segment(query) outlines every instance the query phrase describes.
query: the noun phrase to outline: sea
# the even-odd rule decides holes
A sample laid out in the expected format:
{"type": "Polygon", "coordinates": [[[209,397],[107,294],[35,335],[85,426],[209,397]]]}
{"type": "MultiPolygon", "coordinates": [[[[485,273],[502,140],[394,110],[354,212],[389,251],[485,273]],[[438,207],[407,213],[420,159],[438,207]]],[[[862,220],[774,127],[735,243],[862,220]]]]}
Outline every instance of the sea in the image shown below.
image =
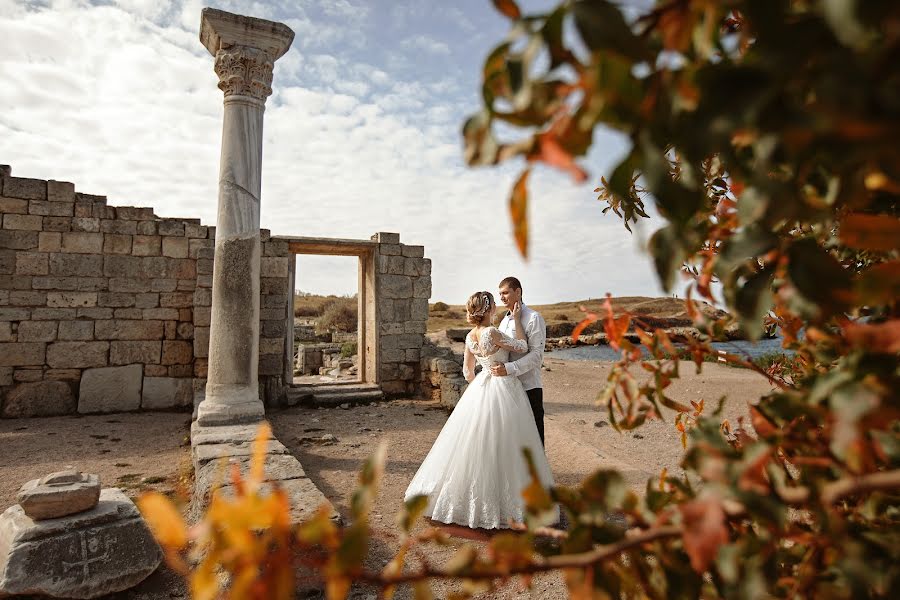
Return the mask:
{"type": "MultiPolygon", "coordinates": [[[[782,349],[782,338],[780,337],[766,338],[755,342],[743,340],[720,342],[714,342],[710,345],[716,350],[720,350],[746,358],[753,358],[770,353],[775,352],[791,355],[794,351],[782,349]]],[[[558,349],[546,354],[545,357],[557,358],[564,360],[604,361],[617,361],[621,356],[620,352],[607,345],[584,345],[568,348],[558,349]]],[[[650,356],[645,347],[640,346],[644,356],[650,356]]],[[[677,348],[684,347],[684,344],[674,344],[677,348]]]]}

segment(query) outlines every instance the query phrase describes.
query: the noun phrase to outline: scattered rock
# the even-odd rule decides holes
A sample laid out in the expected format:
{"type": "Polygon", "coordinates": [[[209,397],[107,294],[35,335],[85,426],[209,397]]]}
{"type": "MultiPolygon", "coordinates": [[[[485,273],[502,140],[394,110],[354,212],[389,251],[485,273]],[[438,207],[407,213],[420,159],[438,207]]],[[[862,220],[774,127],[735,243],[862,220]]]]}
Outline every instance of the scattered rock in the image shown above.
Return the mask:
{"type": "Polygon", "coordinates": [[[633,436],[633,438],[638,439],[644,439],[644,437],[642,434],[638,433],[634,433],[633,436]]]}
{"type": "Polygon", "coordinates": [[[586,423],[585,419],[574,418],[570,420],[571,425],[572,424],[576,424],[585,425],[586,423]]]}
{"type": "Polygon", "coordinates": [[[605,420],[600,420],[596,422],[595,421],[594,426],[600,428],[609,426],[609,423],[605,420]]]}
{"type": "Polygon", "coordinates": [[[350,405],[348,403],[344,403],[340,405],[340,408],[346,410],[350,409],[350,405]]]}
{"type": "Polygon", "coordinates": [[[330,444],[335,443],[339,441],[337,437],[332,434],[324,434],[320,439],[322,443],[325,443],[330,444]]]}
{"type": "Polygon", "coordinates": [[[94,474],[84,474],[72,469],[52,473],[40,479],[31,480],[22,486],[17,495],[17,500],[23,511],[30,518],[36,520],[56,518],[74,514],[88,510],[96,506],[100,493],[100,478],[94,474]]]}

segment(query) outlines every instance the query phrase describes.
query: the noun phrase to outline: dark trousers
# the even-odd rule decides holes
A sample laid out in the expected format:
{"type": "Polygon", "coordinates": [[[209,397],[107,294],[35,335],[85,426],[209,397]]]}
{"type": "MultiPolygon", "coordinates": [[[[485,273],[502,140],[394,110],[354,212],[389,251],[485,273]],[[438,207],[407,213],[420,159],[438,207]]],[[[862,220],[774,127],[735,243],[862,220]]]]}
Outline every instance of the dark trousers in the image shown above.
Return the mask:
{"type": "Polygon", "coordinates": [[[542,388],[534,388],[536,389],[527,390],[526,393],[529,400],[542,445],[544,445],[544,420],[543,397],[543,392],[542,388]]]}

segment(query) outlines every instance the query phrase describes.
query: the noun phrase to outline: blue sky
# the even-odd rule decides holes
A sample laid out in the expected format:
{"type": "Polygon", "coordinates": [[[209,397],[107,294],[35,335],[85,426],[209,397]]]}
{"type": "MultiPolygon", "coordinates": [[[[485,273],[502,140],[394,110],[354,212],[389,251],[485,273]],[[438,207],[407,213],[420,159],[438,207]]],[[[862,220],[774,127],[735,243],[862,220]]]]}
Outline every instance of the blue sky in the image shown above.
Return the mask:
{"type": "MultiPolygon", "coordinates": [[[[479,108],[479,75],[484,56],[508,31],[508,23],[487,0],[401,2],[344,0],[257,2],[230,0],[213,5],[224,10],[284,22],[297,33],[291,50],[275,64],[274,95],[267,101],[263,157],[262,225],[274,234],[368,239],[376,231],[399,232],[404,243],[424,245],[433,263],[433,299],[460,304],[473,290],[494,290],[500,278],[512,274],[522,279],[528,302],[541,303],[614,295],[656,295],[661,294],[642,246],[654,223],[628,235],[617,218],[604,214],[592,190],[626,150],[622,138],[610,132],[597,132],[594,147],[584,163],[592,175],[585,185],[576,185],[563,175],[539,166],[531,175],[531,259],[525,263],[514,250],[507,210],[508,193],[522,163],[474,171],[463,165],[460,130],[466,116],[479,108]]],[[[73,181],[79,191],[108,195],[111,205],[152,206],[161,217],[200,217],[205,224],[214,224],[221,129],[222,100],[210,55],[197,40],[202,2],[141,0],[23,2],[0,0],[0,152],[0,163],[11,164],[15,176],[73,181]]],[[[355,263],[352,259],[300,258],[297,288],[324,293],[353,293],[356,285],[355,263]]],[[[520,2],[526,12],[550,7],[551,2],[520,2]]]]}

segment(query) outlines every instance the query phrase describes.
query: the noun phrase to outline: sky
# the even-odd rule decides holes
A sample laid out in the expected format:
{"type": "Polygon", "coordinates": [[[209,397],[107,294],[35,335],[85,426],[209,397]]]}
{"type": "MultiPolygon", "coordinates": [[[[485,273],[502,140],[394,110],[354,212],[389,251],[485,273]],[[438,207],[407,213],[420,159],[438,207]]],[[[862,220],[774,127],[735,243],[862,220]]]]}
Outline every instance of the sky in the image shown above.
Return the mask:
{"type": "MultiPolygon", "coordinates": [[[[398,232],[403,243],[422,245],[432,262],[433,300],[461,304],[474,290],[495,290],[500,279],[511,274],[522,280],[526,302],[539,304],[616,295],[661,295],[648,255],[642,249],[658,218],[628,234],[617,217],[604,214],[593,190],[626,152],[627,143],[620,134],[598,129],[590,154],[583,161],[591,176],[582,186],[550,168],[536,167],[530,178],[530,259],[522,260],[514,245],[508,213],[509,190],[524,164],[519,160],[499,167],[469,169],[463,162],[461,127],[466,117],[480,108],[480,72],[486,54],[508,34],[509,23],[488,1],[289,0],[271,1],[219,0],[217,9],[283,22],[297,34],[289,52],[275,63],[273,94],[267,101],[264,126],[261,226],[278,235],[367,239],[377,231],[398,232]]],[[[200,218],[204,224],[215,225],[223,103],[210,55],[197,39],[203,2],[143,0],[52,0],[32,2],[0,0],[0,163],[11,165],[13,176],[72,181],[80,192],[106,195],[113,206],[152,206],[158,216],[200,218]]],[[[350,258],[298,257],[297,288],[309,292],[350,295],[357,290],[356,260],[350,258]]],[[[547,9],[553,2],[519,1],[525,12],[547,9]]]]}

